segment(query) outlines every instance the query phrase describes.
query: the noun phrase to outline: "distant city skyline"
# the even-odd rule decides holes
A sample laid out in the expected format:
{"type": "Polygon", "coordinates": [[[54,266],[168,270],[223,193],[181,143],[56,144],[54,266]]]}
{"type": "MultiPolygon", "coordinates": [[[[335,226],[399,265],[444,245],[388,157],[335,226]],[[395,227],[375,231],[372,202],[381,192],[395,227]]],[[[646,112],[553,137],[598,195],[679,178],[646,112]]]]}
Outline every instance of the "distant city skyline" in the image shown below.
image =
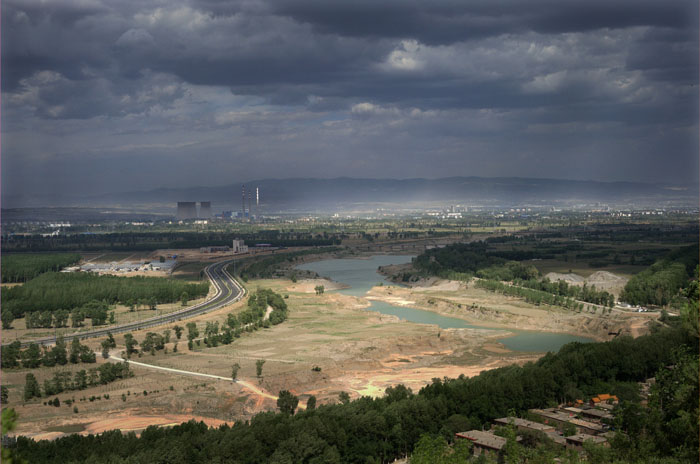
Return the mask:
{"type": "Polygon", "coordinates": [[[351,1],[312,3],[305,0],[193,1],[58,2],[38,3],[27,0],[3,1],[2,32],[2,196],[7,199],[98,194],[193,186],[218,186],[272,178],[436,178],[456,176],[518,177],[684,184],[698,182],[698,3],[694,1],[594,1],[470,2],[351,1]]]}

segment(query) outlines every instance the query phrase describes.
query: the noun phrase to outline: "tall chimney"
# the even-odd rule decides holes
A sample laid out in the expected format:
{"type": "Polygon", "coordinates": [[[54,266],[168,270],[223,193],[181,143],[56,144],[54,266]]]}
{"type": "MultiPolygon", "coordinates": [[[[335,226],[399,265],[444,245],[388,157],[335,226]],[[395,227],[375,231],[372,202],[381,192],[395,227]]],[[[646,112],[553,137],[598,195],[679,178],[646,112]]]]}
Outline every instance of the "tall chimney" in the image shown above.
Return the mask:
{"type": "Polygon", "coordinates": [[[242,206],[241,217],[244,218],[245,218],[245,211],[246,213],[245,206],[245,185],[243,185],[242,188],[242,206]]]}

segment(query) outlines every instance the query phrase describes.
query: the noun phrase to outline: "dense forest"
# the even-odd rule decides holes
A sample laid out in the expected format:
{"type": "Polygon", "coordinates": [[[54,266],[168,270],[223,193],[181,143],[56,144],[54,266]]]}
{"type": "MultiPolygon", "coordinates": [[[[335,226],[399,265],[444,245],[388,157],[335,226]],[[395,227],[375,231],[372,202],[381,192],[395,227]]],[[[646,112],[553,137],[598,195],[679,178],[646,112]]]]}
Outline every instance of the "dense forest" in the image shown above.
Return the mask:
{"type": "Polygon", "coordinates": [[[218,232],[127,232],[75,234],[46,237],[40,234],[7,238],[3,237],[2,246],[4,251],[31,252],[64,250],[69,251],[150,251],[158,249],[182,249],[212,246],[231,246],[232,239],[243,239],[248,246],[259,244],[268,244],[278,247],[313,246],[327,246],[340,244],[340,238],[300,232],[284,232],[276,230],[262,230],[254,233],[218,232]]]}
{"type": "MultiPolygon", "coordinates": [[[[282,263],[295,261],[299,257],[315,254],[324,253],[331,253],[343,249],[339,247],[328,247],[321,249],[310,249],[275,255],[257,260],[244,267],[239,276],[246,281],[251,278],[270,278],[274,276],[274,272],[282,263]]],[[[229,265],[228,270],[233,275],[233,265],[229,265]]]]}
{"type": "Polygon", "coordinates": [[[58,271],[67,266],[77,263],[81,258],[80,254],[72,253],[62,253],[58,254],[3,254],[1,259],[2,277],[2,283],[6,283],[25,282],[30,280],[42,273],[52,271],[58,271]]]}
{"type": "Polygon", "coordinates": [[[105,275],[97,275],[89,273],[65,273],[47,272],[20,286],[2,289],[3,312],[8,311],[18,318],[35,311],[51,311],[70,310],[88,305],[91,301],[99,301],[111,304],[121,303],[126,304],[152,300],[158,303],[169,303],[179,301],[185,293],[190,298],[199,298],[207,295],[209,288],[209,282],[195,283],[188,283],[173,279],[140,276],[128,277],[105,275]]]}
{"type": "Polygon", "coordinates": [[[698,244],[681,248],[670,253],[662,259],[653,264],[650,268],[643,271],[631,278],[621,294],[620,299],[632,304],[665,306],[670,303],[682,287],[686,286],[688,281],[696,275],[700,252],[698,244]]]}
{"type": "MultiPolygon", "coordinates": [[[[248,422],[212,429],[201,423],[190,422],[171,428],[148,427],[138,438],[134,433],[111,432],[86,436],[74,435],[52,441],[36,441],[20,437],[13,451],[20,457],[33,462],[94,462],[205,463],[218,462],[251,463],[344,463],[390,462],[397,457],[408,455],[418,446],[416,461],[439,448],[424,443],[451,442],[455,432],[481,427],[496,418],[514,413],[523,415],[528,408],[543,407],[603,392],[610,392],[622,399],[616,414],[616,434],[609,449],[595,449],[589,457],[592,462],[698,462],[698,334],[697,281],[686,290],[691,305],[684,306],[683,317],[668,319],[666,326],[657,326],[650,334],[635,339],[623,336],[606,343],[572,343],[531,363],[491,370],[472,378],[436,379],[416,394],[401,385],[387,389],[383,398],[364,397],[354,401],[325,405],[296,413],[261,413],[248,422]],[[637,382],[656,376],[647,408],[640,407],[637,382]]],[[[545,453],[542,443],[530,442],[527,454],[513,445],[508,451],[507,462],[548,462],[546,453],[537,461],[532,461],[534,453],[545,453]]]]}
{"type": "MultiPolygon", "coordinates": [[[[502,242],[496,238],[484,242],[465,244],[455,244],[426,251],[413,260],[414,267],[424,274],[459,280],[475,276],[481,279],[476,284],[488,290],[526,299],[529,303],[556,305],[571,309],[582,309],[581,301],[606,306],[614,306],[614,296],[606,291],[599,291],[594,287],[570,285],[563,281],[551,282],[547,279],[540,279],[540,273],[533,265],[507,259],[531,259],[535,257],[549,256],[549,250],[543,254],[535,251],[496,251],[489,248],[490,244],[502,242]],[[506,285],[500,281],[512,282],[506,285]]],[[[403,280],[409,280],[411,276],[405,275],[403,280]]],[[[579,247],[579,243],[566,247],[579,247]]]]}
{"type": "Polygon", "coordinates": [[[507,260],[488,251],[488,244],[480,242],[473,243],[459,243],[446,246],[442,248],[436,248],[429,250],[413,259],[413,264],[416,269],[429,275],[432,275],[449,278],[451,273],[461,273],[470,275],[474,275],[478,270],[489,268],[493,266],[505,264],[507,260]]]}

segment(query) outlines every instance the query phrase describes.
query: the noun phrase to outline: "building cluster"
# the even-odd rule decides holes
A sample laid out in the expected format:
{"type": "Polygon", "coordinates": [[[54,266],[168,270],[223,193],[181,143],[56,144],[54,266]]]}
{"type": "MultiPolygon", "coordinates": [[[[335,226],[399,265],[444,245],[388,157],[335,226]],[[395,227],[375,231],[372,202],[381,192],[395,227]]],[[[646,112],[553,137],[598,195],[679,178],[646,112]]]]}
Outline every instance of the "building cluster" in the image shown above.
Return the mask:
{"type": "Polygon", "coordinates": [[[175,260],[166,260],[162,262],[141,261],[139,262],[129,262],[91,263],[87,263],[80,266],[75,266],[66,268],[60,272],[77,272],[75,271],[90,272],[99,274],[106,273],[112,274],[115,273],[144,272],[157,271],[171,272],[176,264],[175,260]]]}
{"type": "Polygon", "coordinates": [[[515,428],[519,441],[524,433],[540,433],[551,439],[555,443],[565,448],[582,451],[585,442],[590,442],[597,445],[609,446],[608,441],[610,437],[610,425],[614,417],[611,412],[618,402],[616,395],[602,394],[591,399],[588,404],[578,399],[574,404],[562,405],[556,408],[536,409],[529,409],[529,416],[532,420],[515,417],[505,417],[494,420],[491,431],[475,430],[456,433],[456,439],[469,439],[473,444],[474,454],[478,456],[484,453],[502,457],[507,442],[506,438],[500,436],[495,433],[497,427],[511,426],[515,428]]]}
{"type": "Polygon", "coordinates": [[[209,253],[222,252],[226,252],[230,251],[230,247],[226,246],[210,246],[206,247],[201,247],[200,250],[201,253],[209,253]]]}
{"type": "Polygon", "coordinates": [[[245,244],[243,240],[238,239],[234,239],[232,242],[232,247],[226,246],[213,246],[201,247],[199,252],[203,253],[226,252],[232,251],[235,254],[244,254],[249,252],[249,247],[245,244]]]}

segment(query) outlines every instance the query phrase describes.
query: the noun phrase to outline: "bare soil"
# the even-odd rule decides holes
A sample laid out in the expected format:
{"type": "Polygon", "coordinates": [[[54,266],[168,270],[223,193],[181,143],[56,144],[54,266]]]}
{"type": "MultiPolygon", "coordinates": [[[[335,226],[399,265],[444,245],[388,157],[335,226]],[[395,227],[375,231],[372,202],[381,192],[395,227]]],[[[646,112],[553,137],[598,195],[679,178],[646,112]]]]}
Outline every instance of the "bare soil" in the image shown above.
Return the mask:
{"type": "MultiPolygon", "coordinates": [[[[253,388],[227,380],[205,379],[132,365],[133,378],[84,390],[59,394],[61,407],[42,405],[51,397],[23,404],[22,395],[27,369],[3,370],[3,384],[9,387],[10,403],[21,415],[16,433],[42,438],[53,438],[69,433],[94,433],[114,428],[138,431],[151,424],[170,425],[191,419],[202,420],[213,426],[248,419],[257,412],[276,409],[275,395],[281,390],[288,390],[299,396],[302,405],[311,394],[317,397],[320,404],[337,402],[339,392],[347,392],[352,396],[381,396],[387,387],[401,383],[416,391],[436,378],[478,375],[482,371],[514,363],[520,364],[537,359],[540,354],[511,352],[495,339],[507,334],[508,328],[547,330],[574,333],[608,340],[607,331],[620,327],[637,336],[645,331],[645,323],[657,316],[652,313],[631,313],[615,312],[609,317],[590,313],[574,314],[559,310],[532,306],[517,299],[494,294],[458,282],[440,281],[433,287],[411,288],[385,286],[372,288],[370,297],[401,305],[434,311],[487,326],[500,327],[503,331],[476,329],[440,329],[436,326],[415,324],[366,310],[369,304],[367,299],[335,293],[315,294],[312,288],[321,283],[328,290],[335,288],[326,280],[292,281],[279,279],[250,281],[247,285],[249,292],[264,286],[286,296],[290,318],[282,324],[243,335],[230,345],[205,348],[203,343],[192,351],[187,349],[186,332],[178,342],[172,330],[175,324],[133,333],[140,342],[148,331],[171,330],[171,343],[166,345],[167,352],[133,358],[139,362],[229,378],[234,362],[241,366],[237,376],[253,388]],[[257,378],[256,360],[265,360],[262,376],[257,378]],[[66,405],[67,399],[75,399],[79,412],[66,405]],[[100,396],[101,400],[89,401],[89,396],[100,396]],[[173,352],[176,341],[179,351],[173,352]]],[[[243,301],[178,324],[184,328],[186,322],[195,321],[202,335],[207,321],[223,324],[228,313],[243,311],[247,303],[243,301]]],[[[41,384],[57,370],[77,370],[94,366],[82,364],[32,370],[41,384]]],[[[84,341],[88,346],[99,352],[100,339],[84,341]]],[[[117,352],[123,350],[123,336],[117,335],[117,352]]]]}

